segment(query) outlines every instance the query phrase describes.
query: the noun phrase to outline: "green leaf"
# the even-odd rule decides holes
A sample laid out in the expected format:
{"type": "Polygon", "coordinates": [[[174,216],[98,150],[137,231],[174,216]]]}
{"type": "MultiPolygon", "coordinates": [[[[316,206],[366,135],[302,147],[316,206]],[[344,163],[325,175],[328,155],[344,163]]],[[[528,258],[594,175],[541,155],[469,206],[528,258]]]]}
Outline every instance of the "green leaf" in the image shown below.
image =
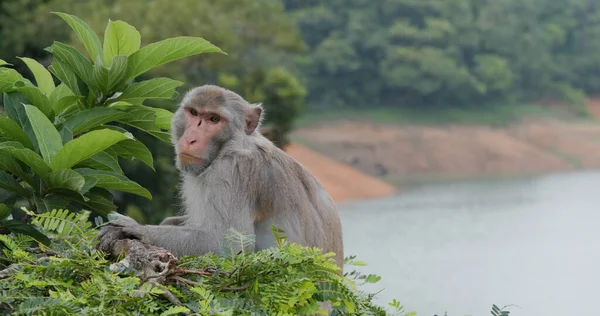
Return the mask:
{"type": "Polygon", "coordinates": [[[129,115],[123,119],[117,120],[121,123],[134,127],[143,131],[158,138],[163,141],[170,144],[170,136],[169,132],[162,131],[156,123],[157,119],[156,111],[151,108],[143,106],[133,106],[125,109],[124,111],[128,113],[129,115]]]}
{"type": "Polygon", "coordinates": [[[56,154],[63,146],[61,136],[54,126],[42,112],[36,107],[29,105],[25,105],[25,109],[28,116],[37,139],[40,152],[46,163],[50,163],[56,154]]]}
{"type": "Polygon", "coordinates": [[[13,192],[21,196],[26,197],[31,195],[31,193],[29,192],[16,181],[12,176],[5,172],[1,171],[0,172],[0,188],[13,192]]]}
{"type": "Polygon", "coordinates": [[[153,79],[137,82],[128,87],[115,101],[124,101],[133,104],[141,104],[146,99],[172,99],[175,93],[176,88],[183,85],[183,82],[166,78],[153,78],[153,79]]]}
{"type": "Polygon", "coordinates": [[[127,116],[127,113],[109,108],[102,108],[100,107],[81,111],[68,118],[63,124],[63,126],[68,127],[73,133],[73,135],[78,135],[100,125],[110,122],[118,120],[127,116]]]}
{"type": "Polygon", "coordinates": [[[98,179],[96,186],[107,189],[112,189],[135,194],[146,198],[152,201],[152,196],[150,192],[146,189],[122,175],[107,171],[89,169],[85,168],[86,169],[80,169],[74,170],[84,176],[90,176],[94,177],[98,179]]]}
{"type": "Polygon", "coordinates": [[[154,170],[153,161],[153,157],[149,149],[141,142],[137,140],[124,140],[115,145],[110,148],[109,152],[114,152],[115,155],[128,159],[133,160],[134,158],[138,159],[147,165],[154,170]]]}
{"type": "Polygon", "coordinates": [[[54,157],[51,163],[52,170],[57,170],[70,168],[80,162],[96,154],[121,141],[129,138],[128,135],[107,129],[102,129],[89,132],[67,143],[54,157]]]}
{"type": "Polygon", "coordinates": [[[14,91],[14,84],[19,81],[24,81],[25,79],[15,70],[10,68],[0,67],[0,93],[14,91]]]}
{"type": "Polygon", "coordinates": [[[75,95],[84,96],[88,93],[88,88],[85,84],[68,65],[57,58],[54,58],[51,65],[50,65],[49,69],[62,83],[75,95]]]}
{"type": "Polygon", "coordinates": [[[48,97],[51,104],[53,104],[57,102],[61,99],[68,96],[75,96],[75,95],[67,85],[63,82],[58,85],[48,97]]]}
{"type": "Polygon", "coordinates": [[[51,12],[61,17],[73,30],[84,45],[86,49],[89,54],[91,60],[96,60],[97,56],[102,56],[102,48],[100,40],[97,35],[90,26],[76,16],[60,12],[51,12]]]}
{"type": "Polygon", "coordinates": [[[30,142],[24,145],[33,150],[36,151],[38,150],[37,139],[34,132],[28,117],[25,111],[24,103],[27,103],[27,99],[20,93],[15,91],[13,92],[4,93],[3,102],[4,109],[7,113],[9,118],[20,126],[29,138],[30,142]],[[33,145],[32,149],[29,145],[33,145]]]}
{"type": "Polygon", "coordinates": [[[31,149],[35,149],[30,140],[28,136],[19,125],[12,120],[4,116],[0,116],[0,132],[2,133],[7,137],[16,141],[17,141],[26,147],[31,149]]]}
{"type": "MultiPolygon", "coordinates": [[[[83,161],[76,165],[76,167],[87,167],[98,170],[112,171],[123,175],[123,172],[116,157],[116,153],[115,156],[103,151],[83,161]]],[[[114,147],[117,146],[130,140],[126,140],[112,146],[114,147]]]]}
{"type": "Polygon", "coordinates": [[[33,186],[33,180],[30,175],[23,170],[20,165],[14,157],[10,154],[4,151],[0,151],[0,171],[8,171],[13,174],[19,177],[33,186]]]}
{"type": "MultiPolygon", "coordinates": [[[[51,46],[45,49],[47,51],[51,53],[62,62],[69,67],[70,70],[80,79],[88,85],[92,87],[91,76],[93,69],[92,63],[75,48],[60,42],[55,42],[51,46]]],[[[68,84],[69,88],[74,92],[72,85],[68,84]]]]}
{"type": "Polygon", "coordinates": [[[49,97],[50,102],[53,110],[56,115],[59,115],[66,111],[69,107],[73,106],[77,106],[78,101],[82,99],[82,96],[76,96],[69,88],[65,83],[61,83],[61,84],[57,86],[49,97]]]}
{"type": "Polygon", "coordinates": [[[0,188],[0,202],[9,206],[13,205],[16,201],[17,195],[7,190],[3,189],[0,188]]]}
{"type": "Polygon", "coordinates": [[[85,184],[80,191],[83,194],[87,193],[91,189],[95,187],[99,180],[98,178],[90,176],[84,176],[85,182],[85,184]]]}
{"type": "Polygon", "coordinates": [[[141,36],[136,28],[123,21],[118,20],[114,21],[109,20],[104,35],[104,43],[103,47],[104,51],[104,64],[108,64],[114,56],[128,56],[139,50],[141,45],[141,36]]]}
{"type": "Polygon", "coordinates": [[[165,109],[160,108],[150,107],[145,106],[143,107],[154,112],[156,116],[155,119],[154,123],[160,128],[166,130],[170,130],[171,126],[171,121],[173,116],[172,112],[165,109]]]}
{"type": "Polygon", "coordinates": [[[8,152],[15,158],[21,161],[31,168],[34,172],[43,177],[47,174],[52,171],[48,165],[40,156],[30,149],[25,147],[21,144],[17,142],[10,141],[6,142],[0,142],[0,151],[8,152]]]}
{"type": "Polygon", "coordinates": [[[103,189],[99,188],[93,188],[89,192],[85,194],[86,200],[84,200],[77,196],[73,196],[73,199],[82,204],[88,207],[92,210],[97,212],[104,216],[108,215],[111,212],[116,211],[117,207],[112,201],[111,196],[109,192],[103,189]]]}
{"type": "Polygon", "coordinates": [[[50,102],[48,98],[39,88],[27,83],[23,81],[19,81],[15,83],[14,90],[15,90],[21,93],[28,99],[29,103],[34,105],[47,117],[52,117],[53,113],[52,108],[50,102]]]}
{"type": "Polygon", "coordinates": [[[47,196],[43,198],[35,197],[34,202],[37,208],[37,213],[43,213],[51,211],[57,209],[64,209],[69,203],[69,201],[59,197],[47,196]]]}
{"type": "Polygon", "coordinates": [[[49,238],[37,230],[33,225],[25,223],[15,220],[10,220],[8,221],[0,222],[0,228],[5,228],[14,233],[17,233],[29,236],[41,243],[49,247],[50,243],[49,238]]]}
{"type": "Polygon", "coordinates": [[[61,140],[63,145],[72,140],[73,138],[73,132],[67,127],[63,127],[60,132],[61,140]]]}
{"type": "Polygon", "coordinates": [[[19,57],[28,67],[33,74],[38,87],[44,94],[48,96],[52,93],[55,88],[55,85],[52,77],[49,71],[45,67],[35,60],[30,58],[23,57],[19,57]]]}
{"type": "Polygon", "coordinates": [[[97,89],[105,93],[113,91],[118,87],[125,83],[127,72],[127,63],[128,61],[126,56],[116,56],[110,61],[110,65],[107,69],[98,61],[94,66],[92,77],[92,81],[97,89]]]}
{"type": "Polygon", "coordinates": [[[53,109],[57,115],[60,114],[64,114],[62,115],[69,113],[74,110],[78,107],[78,102],[84,98],[81,96],[77,96],[73,95],[71,96],[66,96],[62,98],[52,105],[53,109]]]}
{"type": "Polygon", "coordinates": [[[11,215],[11,211],[9,207],[6,204],[0,203],[0,220],[6,219],[7,218],[11,215]]]}
{"type": "Polygon", "coordinates": [[[10,66],[13,64],[8,63],[5,61],[1,59],[0,60],[0,66],[10,66]]]}
{"type": "Polygon", "coordinates": [[[48,189],[66,189],[78,192],[82,189],[85,183],[85,179],[81,174],[70,169],[62,169],[57,171],[52,172],[43,177],[43,181],[46,185],[48,189]]]}
{"type": "Polygon", "coordinates": [[[204,39],[197,37],[174,37],[150,44],[146,46],[129,56],[128,71],[128,79],[132,79],[145,72],[160,65],[193,55],[212,52],[225,53],[220,49],[204,39]]]}

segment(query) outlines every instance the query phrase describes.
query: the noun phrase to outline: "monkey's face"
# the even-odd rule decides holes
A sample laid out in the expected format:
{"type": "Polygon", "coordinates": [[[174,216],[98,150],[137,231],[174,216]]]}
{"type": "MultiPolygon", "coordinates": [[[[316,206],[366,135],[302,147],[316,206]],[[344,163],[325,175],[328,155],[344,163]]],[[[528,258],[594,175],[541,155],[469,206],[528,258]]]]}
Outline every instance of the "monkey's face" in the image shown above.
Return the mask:
{"type": "Polygon", "coordinates": [[[181,135],[175,144],[176,161],[176,165],[179,170],[196,174],[199,174],[208,167],[217,156],[220,148],[227,139],[229,134],[227,127],[229,121],[227,117],[216,109],[203,107],[191,104],[193,105],[184,105],[180,110],[183,114],[179,113],[179,118],[184,122],[178,122],[180,127],[183,127],[183,131],[179,131],[181,135]]]}

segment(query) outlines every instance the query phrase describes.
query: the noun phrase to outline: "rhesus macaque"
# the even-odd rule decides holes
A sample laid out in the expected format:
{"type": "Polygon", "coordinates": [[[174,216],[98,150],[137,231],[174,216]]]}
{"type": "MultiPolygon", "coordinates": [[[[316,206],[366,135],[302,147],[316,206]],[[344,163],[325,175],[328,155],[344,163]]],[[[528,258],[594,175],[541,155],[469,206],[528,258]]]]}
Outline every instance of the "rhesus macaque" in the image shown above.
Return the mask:
{"type": "Polygon", "coordinates": [[[220,253],[224,238],[230,228],[245,234],[253,234],[255,238],[254,250],[259,251],[276,245],[270,228],[272,224],[284,230],[290,241],[336,253],[335,259],[339,267],[343,266],[343,245],[341,224],[337,208],[329,195],[314,176],[289,155],[278,148],[259,132],[263,111],[261,104],[250,104],[236,93],[217,86],[205,85],[193,89],[185,94],[172,120],[172,141],[175,147],[176,165],[182,177],[181,193],[185,215],[167,218],[159,225],[141,225],[125,215],[112,221],[100,231],[98,249],[109,250],[113,241],[128,238],[137,238],[144,242],[170,250],[177,256],[208,253],[220,253]]]}

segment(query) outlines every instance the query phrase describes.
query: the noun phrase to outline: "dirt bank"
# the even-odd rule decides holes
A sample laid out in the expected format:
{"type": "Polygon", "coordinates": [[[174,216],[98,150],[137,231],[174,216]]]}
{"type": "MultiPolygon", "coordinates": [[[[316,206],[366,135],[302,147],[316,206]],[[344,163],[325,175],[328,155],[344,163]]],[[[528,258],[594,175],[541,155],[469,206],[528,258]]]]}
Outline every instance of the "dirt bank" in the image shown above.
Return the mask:
{"type": "MultiPolygon", "coordinates": [[[[386,125],[359,121],[340,121],[296,130],[291,136],[304,146],[295,144],[287,150],[316,175],[337,201],[384,196],[398,192],[388,184],[400,185],[423,181],[492,176],[506,176],[534,174],[581,169],[600,169],[600,121],[568,122],[553,118],[536,118],[522,120],[509,126],[501,128],[467,125],[433,126],[386,125]]],[[[589,111],[600,120],[600,97],[588,101],[589,111]]]]}
{"type": "Polygon", "coordinates": [[[443,127],[382,125],[371,123],[346,121],[300,129],[294,132],[294,137],[311,148],[369,175],[382,178],[397,184],[410,180],[432,178],[452,178],[527,174],[531,174],[587,168],[600,168],[600,125],[595,122],[580,123],[566,122],[555,119],[533,119],[520,122],[504,128],[494,128],[486,126],[468,126],[460,125],[443,127]]]}
{"type": "Polygon", "coordinates": [[[301,164],[311,171],[322,184],[336,202],[343,202],[356,199],[375,198],[394,194],[398,191],[395,187],[383,181],[363,173],[349,166],[331,159],[323,155],[298,144],[291,144],[285,149],[288,153],[300,161],[301,164]]]}

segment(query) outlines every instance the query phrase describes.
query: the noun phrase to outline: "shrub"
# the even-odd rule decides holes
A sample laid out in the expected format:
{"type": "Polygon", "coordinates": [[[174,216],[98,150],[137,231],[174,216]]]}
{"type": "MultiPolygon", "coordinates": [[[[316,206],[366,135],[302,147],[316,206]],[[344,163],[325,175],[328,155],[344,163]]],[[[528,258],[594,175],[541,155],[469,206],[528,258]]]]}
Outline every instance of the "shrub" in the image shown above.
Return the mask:
{"type": "Polygon", "coordinates": [[[32,59],[21,58],[34,75],[36,86],[0,59],[0,91],[3,95],[3,105],[8,117],[0,116],[0,169],[4,171],[0,173],[0,227],[11,231],[27,233],[47,244],[49,240],[38,233],[28,224],[6,219],[14,208],[24,204],[30,210],[41,212],[62,208],[73,210],[88,208],[103,215],[116,210],[110,190],[128,192],[151,199],[151,193],[125,176],[118,162],[118,158],[138,159],[154,169],[152,154],[144,144],[134,138],[127,128],[138,129],[168,143],[171,113],[164,109],[145,106],[143,102],[150,99],[173,99],[178,95],[175,89],[184,83],[167,78],[156,78],[135,82],[135,78],[155,67],[192,55],[212,52],[223,53],[220,49],[203,39],[195,37],[174,37],[141,47],[141,34],[132,26],[122,21],[108,21],[103,43],[87,24],[75,16],[63,13],[56,13],[71,27],[83,44],[87,52],[86,56],[73,47],[57,41],[46,49],[54,56],[48,69],[32,59]],[[56,86],[52,74],[60,81],[56,86]]]}

